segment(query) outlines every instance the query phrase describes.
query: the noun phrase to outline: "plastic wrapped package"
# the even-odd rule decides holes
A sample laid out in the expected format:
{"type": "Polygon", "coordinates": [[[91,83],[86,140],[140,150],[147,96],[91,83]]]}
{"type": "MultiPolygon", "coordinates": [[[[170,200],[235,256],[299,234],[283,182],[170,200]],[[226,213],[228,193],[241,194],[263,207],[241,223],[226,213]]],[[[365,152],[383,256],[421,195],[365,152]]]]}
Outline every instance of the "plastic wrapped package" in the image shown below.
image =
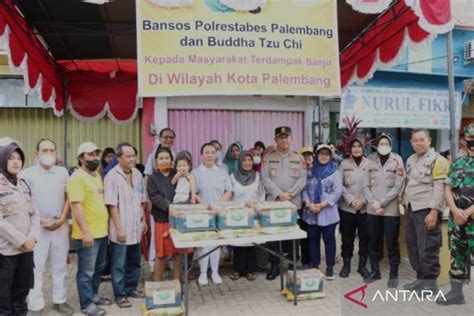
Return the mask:
{"type": "Polygon", "coordinates": [[[172,281],[150,282],[145,282],[145,304],[147,310],[159,309],[164,308],[177,307],[181,306],[182,302],[181,285],[179,280],[170,280],[172,281]]]}
{"type": "Polygon", "coordinates": [[[185,311],[184,305],[182,304],[179,306],[175,307],[161,308],[149,310],[147,310],[146,305],[147,304],[142,304],[141,306],[143,313],[144,316],[175,316],[184,315],[185,311]]]}
{"type": "Polygon", "coordinates": [[[216,230],[216,211],[209,210],[205,205],[199,205],[174,204],[170,205],[169,216],[170,226],[180,232],[187,232],[210,231],[216,230]]]}
{"type": "Polygon", "coordinates": [[[263,227],[259,225],[257,227],[257,231],[262,234],[266,234],[270,235],[277,234],[285,234],[299,231],[300,229],[298,225],[286,226],[267,227],[263,227]]]}
{"type": "MultiPolygon", "coordinates": [[[[296,294],[299,295],[303,293],[314,293],[316,292],[323,293],[324,281],[325,276],[317,269],[308,269],[308,270],[297,271],[296,284],[296,294]]],[[[286,288],[293,292],[293,288],[295,281],[293,271],[289,270],[287,276],[286,288]]]]}
{"type": "Polygon", "coordinates": [[[253,205],[256,211],[261,228],[262,227],[270,227],[287,226],[296,225],[297,221],[297,208],[291,202],[287,201],[283,202],[271,201],[256,203],[250,205],[253,205]]]}
{"type": "Polygon", "coordinates": [[[246,207],[245,203],[235,202],[230,202],[228,203],[210,203],[211,210],[218,212],[217,213],[217,228],[220,230],[243,229],[255,229],[255,212],[253,208],[246,207]]]}
{"type": "Polygon", "coordinates": [[[180,232],[174,229],[170,229],[170,232],[174,241],[183,242],[191,241],[206,240],[214,240],[219,238],[218,234],[215,230],[209,231],[187,232],[180,232]]]}

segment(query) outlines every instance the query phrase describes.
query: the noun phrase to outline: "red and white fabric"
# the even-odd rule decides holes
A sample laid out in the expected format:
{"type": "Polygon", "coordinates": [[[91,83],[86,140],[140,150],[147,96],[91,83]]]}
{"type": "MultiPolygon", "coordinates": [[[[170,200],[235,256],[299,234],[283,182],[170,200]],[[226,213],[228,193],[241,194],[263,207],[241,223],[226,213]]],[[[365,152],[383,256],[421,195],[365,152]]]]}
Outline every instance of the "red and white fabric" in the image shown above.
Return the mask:
{"type": "Polygon", "coordinates": [[[374,14],[383,12],[392,2],[392,0],[346,0],[347,3],[351,5],[353,9],[359,12],[367,14],[374,14]]]}
{"type": "MultiPolygon", "coordinates": [[[[400,0],[377,19],[374,24],[340,54],[341,82],[341,87],[343,88],[353,83],[361,85],[368,81],[373,75],[378,68],[390,68],[397,62],[398,58],[407,46],[413,49],[429,45],[439,32],[446,32],[448,23],[446,16],[436,15],[435,12],[440,9],[441,5],[436,7],[437,1],[432,1],[433,7],[424,11],[434,13],[427,19],[432,23],[440,23],[438,28],[434,28],[427,30],[423,27],[425,24],[416,12],[402,0],[400,0]]],[[[430,5],[423,2],[419,4],[424,8],[430,5]]],[[[448,0],[444,0],[444,2],[451,2],[448,0]]]]}

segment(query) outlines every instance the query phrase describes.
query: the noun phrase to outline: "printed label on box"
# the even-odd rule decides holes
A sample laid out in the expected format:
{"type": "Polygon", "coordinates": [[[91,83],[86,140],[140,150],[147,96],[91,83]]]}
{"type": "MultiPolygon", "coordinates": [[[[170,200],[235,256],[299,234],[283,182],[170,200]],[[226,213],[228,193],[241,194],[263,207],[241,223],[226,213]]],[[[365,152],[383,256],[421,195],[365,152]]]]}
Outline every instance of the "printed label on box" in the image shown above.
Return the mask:
{"type": "Polygon", "coordinates": [[[248,212],[245,210],[233,210],[228,213],[226,217],[226,225],[230,227],[247,226],[248,226],[248,212]]]}
{"type": "Polygon", "coordinates": [[[167,305],[176,303],[176,298],[175,291],[173,290],[165,290],[161,291],[154,291],[153,294],[153,304],[156,305],[167,305]]]}
{"type": "Polygon", "coordinates": [[[270,212],[270,223],[273,224],[290,223],[291,221],[291,216],[292,214],[291,209],[277,209],[279,210],[271,211],[270,212]]]}
{"type": "Polygon", "coordinates": [[[209,218],[210,218],[208,214],[190,214],[186,215],[186,226],[189,228],[201,228],[208,227],[209,225],[209,218]]]}
{"type": "Polygon", "coordinates": [[[304,276],[302,277],[301,278],[301,291],[306,292],[315,291],[319,290],[319,282],[320,284],[319,278],[318,278],[314,276],[304,276]]]}

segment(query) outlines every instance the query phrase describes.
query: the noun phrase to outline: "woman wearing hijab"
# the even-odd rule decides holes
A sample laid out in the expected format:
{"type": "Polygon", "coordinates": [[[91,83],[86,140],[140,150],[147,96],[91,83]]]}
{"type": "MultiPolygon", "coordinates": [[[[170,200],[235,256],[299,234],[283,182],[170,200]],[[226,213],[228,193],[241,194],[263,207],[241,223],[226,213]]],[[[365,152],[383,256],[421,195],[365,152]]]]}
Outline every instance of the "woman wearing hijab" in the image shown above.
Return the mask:
{"type": "Polygon", "coordinates": [[[26,299],[30,290],[33,286],[34,281],[33,266],[33,249],[36,244],[40,227],[38,211],[33,201],[31,191],[26,182],[17,176],[24,164],[25,156],[18,143],[10,138],[2,138],[0,142],[0,315],[26,315],[28,311],[26,299]]]}
{"type": "MultiPolygon", "coordinates": [[[[253,170],[253,156],[247,151],[241,151],[238,161],[238,168],[236,172],[231,175],[231,181],[234,189],[233,196],[233,201],[241,202],[245,201],[260,202],[265,200],[265,191],[261,180],[260,173],[253,170]]],[[[240,276],[244,276],[250,281],[254,281],[256,278],[255,274],[257,271],[257,254],[255,245],[250,247],[233,247],[233,267],[234,271],[230,277],[234,281],[240,278],[240,276]]]]}
{"type": "Polygon", "coordinates": [[[303,198],[305,205],[303,212],[303,219],[307,224],[310,264],[312,268],[319,268],[321,256],[320,251],[321,234],[324,242],[326,255],[326,277],[329,281],[335,278],[333,269],[335,262],[336,251],[335,228],[340,219],[338,211],[337,204],[342,192],[341,176],[332,160],[333,153],[329,145],[324,144],[320,144],[315,151],[316,159],[313,165],[312,170],[313,177],[308,179],[307,185],[303,192],[303,198]]]}
{"type": "Polygon", "coordinates": [[[239,142],[235,142],[229,146],[227,151],[223,162],[227,167],[229,175],[233,174],[237,171],[238,167],[238,159],[243,147],[242,146],[239,142]]]}
{"type": "Polygon", "coordinates": [[[344,278],[349,276],[351,269],[351,259],[353,255],[355,237],[357,233],[359,241],[358,253],[359,257],[358,270],[357,270],[364,279],[370,274],[366,267],[367,260],[369,252],[368,246],[369,242],[367,227],[367,203],[364,191],[364,186],[369,170],[369,160],[364,155],[364,146],[361,140],[355,138],[349,144],[350,152],[350,156],[342,161],[340,165],[339,170],[342,176],[342,197],[339,202],[340,226],[341,239],[342,243],[341,249],[341,253],[343,260],[343,266],[339,275],[344,278]]]}

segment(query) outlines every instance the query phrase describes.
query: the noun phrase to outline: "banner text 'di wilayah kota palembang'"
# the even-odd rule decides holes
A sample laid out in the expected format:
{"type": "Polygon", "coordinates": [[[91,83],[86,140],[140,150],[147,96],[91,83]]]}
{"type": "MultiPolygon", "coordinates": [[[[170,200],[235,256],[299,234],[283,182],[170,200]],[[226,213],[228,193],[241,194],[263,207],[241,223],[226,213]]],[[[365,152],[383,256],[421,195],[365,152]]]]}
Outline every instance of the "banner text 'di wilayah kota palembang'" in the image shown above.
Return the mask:
{"type": "Polygon", "coordinates": [[[340,89],[338,51],[336,2],[330,0],[137,0],[137,51],[139,96],[218,95],[339,95],[340,89]]]}

